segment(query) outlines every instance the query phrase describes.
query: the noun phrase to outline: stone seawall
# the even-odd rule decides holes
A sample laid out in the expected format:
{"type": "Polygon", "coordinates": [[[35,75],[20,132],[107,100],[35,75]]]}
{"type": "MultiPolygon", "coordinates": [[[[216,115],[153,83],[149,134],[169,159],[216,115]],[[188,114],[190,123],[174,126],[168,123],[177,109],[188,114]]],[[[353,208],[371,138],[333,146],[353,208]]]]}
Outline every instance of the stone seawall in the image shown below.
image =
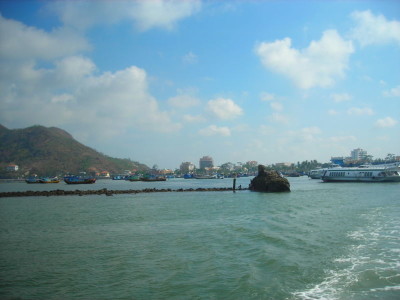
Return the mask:
{"type": "MultiPolygon", "coordinates": [[[[186,189],[154,189],[156,188],[150,189],[148,188],[140,190],[109,190],[105,188],[98,190],[76,190],[68,191],[64,190],[40,191],[33,191],[11,192],[0,192],[0,197],[20,197],[43,196],[61,196],[76,195],[80,196],[91,195],[103,195],[110,196],[120,194],[132,194],[147,193],[170,192],[196,192],[219,191],[233,191],[233,188],[200,188],[192,189],[194,188],[186,189]]],[[[248,189],[241,189],[236,189],[236,191],[248,189]]]]}

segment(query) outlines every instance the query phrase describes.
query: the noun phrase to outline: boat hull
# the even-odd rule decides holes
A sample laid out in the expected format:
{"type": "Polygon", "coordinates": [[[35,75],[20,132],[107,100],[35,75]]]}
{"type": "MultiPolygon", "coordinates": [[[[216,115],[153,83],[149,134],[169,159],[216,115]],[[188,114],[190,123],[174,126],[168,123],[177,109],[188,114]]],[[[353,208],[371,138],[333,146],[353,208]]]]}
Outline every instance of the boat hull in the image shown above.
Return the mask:
{"type": "Polygon", "coordinates": [[[325,182],[400,182],[400,177],[378,178],[345,178],[347,179],[339,178],[327,178],[323,177],[322,180],[325,182]]]}
{"type": "Polygon", "coordinates": [[[41,179],[26,179],[25,182],[29,184],[41,183],[40,180],[41,179]]]}
{"type": "Polygon", "coordinates": [[[141,178],[140,181],[148,182],[161,181],[166,181],[166,178],[164,177],[160,177],[162,178],[141,178]]]}
{"type": "Polygon", "coordinates": [[[82,178],[70,177],[66,177],[65,179],[64,177],[64,182],[68,184],[92,184],[96,182],[96,178],[82,178]]]}
{"type": "Polygon", "coordinates": [[[329,169],[325,171],[321,178],[325,182],[400,182],[400,175],[397,169],[389,168],[374,168],[358,167],[353,168],[337,168],[329,169]]]}

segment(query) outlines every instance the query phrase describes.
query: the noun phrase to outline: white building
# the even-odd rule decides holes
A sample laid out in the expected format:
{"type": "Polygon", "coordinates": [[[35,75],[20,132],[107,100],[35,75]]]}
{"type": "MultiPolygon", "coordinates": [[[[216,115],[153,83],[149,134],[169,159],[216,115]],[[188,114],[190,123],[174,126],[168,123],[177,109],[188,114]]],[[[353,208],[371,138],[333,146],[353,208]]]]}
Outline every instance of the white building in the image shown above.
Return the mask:
{"type": "Polygon", "coordinates": [[[365,159],[367,155],[367,151],[364,150],[360,148],[358,148],[351,151],[351,158],[352,160],[356,160],[356,161],[365,159]]]}
{"type": "Polygon", "coordinates": [[[6,169],[6,170],[11,172],[14,171],[18,171],[19,167],[20,166],[13,164],[11,164],[7,166],[6,169]]]}
{"type": "Polygon", "coordinates": [[[180,166],[180,171],[183,173],[193,173],[193,172],[195,169],[195,165],[193,163],[189,162],[182,162],[180,166]]]}

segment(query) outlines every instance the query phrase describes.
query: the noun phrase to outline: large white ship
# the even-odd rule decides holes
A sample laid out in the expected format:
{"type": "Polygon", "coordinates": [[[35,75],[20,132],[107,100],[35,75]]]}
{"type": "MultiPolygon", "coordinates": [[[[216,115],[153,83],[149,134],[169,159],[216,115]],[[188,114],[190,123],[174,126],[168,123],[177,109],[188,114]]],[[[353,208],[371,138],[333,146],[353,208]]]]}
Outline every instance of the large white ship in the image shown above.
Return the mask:
{"type": "Polygon", "coordinates": [[[378,166],[368,165],[357,167],[347,167],[332,168],[325,170],[321,178],[325,182],[400,182],[400,175],[399,173],[400,169],[398,164],[393,164],[391,165],[382,165],[378,166]]]}

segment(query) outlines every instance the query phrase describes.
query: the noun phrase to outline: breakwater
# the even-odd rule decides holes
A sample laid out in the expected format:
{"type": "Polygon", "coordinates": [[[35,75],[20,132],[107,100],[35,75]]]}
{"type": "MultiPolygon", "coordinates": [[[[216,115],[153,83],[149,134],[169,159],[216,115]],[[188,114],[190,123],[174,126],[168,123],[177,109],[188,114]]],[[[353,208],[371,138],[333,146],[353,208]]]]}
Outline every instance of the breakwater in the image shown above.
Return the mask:
{"type": "Polygon", "coordinates": [[[0,197],[20,197],[43,196],[61,196],[76,195],[80,196],[93,195],[102,195],[111,196],[115,194],[132,194],[149,193],[172,192],[198,192],[221,191],[228,191],[249,190],[246,188],[240,188],[235,190],[232,188],[207,188],[171,189],[164,189],[148,188],[140,190],[128,189],[130,190],[110,190],[105,188],[98,190],[74,190],[70,191],[57,189],[58,190],[44,191],[30,191],[8,192],[0,192],[0,197]]]}

